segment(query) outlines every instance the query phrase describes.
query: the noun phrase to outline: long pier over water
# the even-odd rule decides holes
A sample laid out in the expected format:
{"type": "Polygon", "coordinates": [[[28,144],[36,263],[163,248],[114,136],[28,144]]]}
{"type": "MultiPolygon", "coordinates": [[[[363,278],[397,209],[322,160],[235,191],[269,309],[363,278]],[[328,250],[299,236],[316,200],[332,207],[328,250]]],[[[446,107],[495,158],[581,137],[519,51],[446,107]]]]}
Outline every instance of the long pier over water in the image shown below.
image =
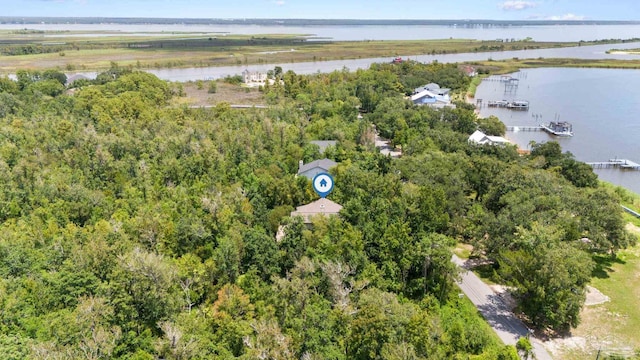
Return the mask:
{"type": "Polygon", "coordinates": [[[603,162],[588,162],[586,163],[594,168],[608,168],[615,167],[623,169],[640,170],[640,164],[634,162],[630,160],[624,159],[610,159],[609,161],[603,162]]]}
{"type": "Polygon", "coordinates": [[[544,130],[543,127],[539,126],[506,126],[506,130],[511,132],[528,131],[542,131],[544,130]]]}

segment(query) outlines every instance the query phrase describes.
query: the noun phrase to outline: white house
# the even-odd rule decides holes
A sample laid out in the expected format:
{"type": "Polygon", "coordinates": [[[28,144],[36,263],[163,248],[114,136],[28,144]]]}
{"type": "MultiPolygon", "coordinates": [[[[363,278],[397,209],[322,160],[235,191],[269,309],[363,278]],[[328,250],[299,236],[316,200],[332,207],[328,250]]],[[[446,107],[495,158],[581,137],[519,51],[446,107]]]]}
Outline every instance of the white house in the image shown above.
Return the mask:
{"type": "Polygon", "coordinates": [[[443,107],[452,106],[451,103],[450,94],[449,96],[450,89],[446,88],[440,88],[439,84],[431,83],[424,86],[414,89],[414,93],[411,97],[412,102],[417,105],[427,105],[435,107],[443,107]]]}
{"type": "Polygon", "coordinates": [[[469,142],[478,144],[483,145],[487,144],[492,145],[505,145],[511,143],[506,138],[498,136],[491,136],[484,134],[481,130],[476,130],[468,139],[469,142]]]}
{"type": "Polygon", "coordinates": [[[245,84],[256,83],[263,83],[268,80],[267,79],[267,75],[266,73],[254,72],[250,72],[248,69],[242,72],[243,81],[245,84]]]}
{"type": "Polygon", "coordinates": [[[503,145],[508,144],[511,142],[504,137],[496,136],[492,136],[484,134],[481,130],[476,130],[468,139],[468,141],[474,143],[482,145],[486,144],[493,145],[503,145]]]}
{"type": "Polygon", "coordinates": [[[429,90],[423,90],[411,96],[411,100],[414,104],[419,105],[426,105],[438,107],[451,106],[451,101],[448,94],[444,96],[434,93],[429,90]]]}

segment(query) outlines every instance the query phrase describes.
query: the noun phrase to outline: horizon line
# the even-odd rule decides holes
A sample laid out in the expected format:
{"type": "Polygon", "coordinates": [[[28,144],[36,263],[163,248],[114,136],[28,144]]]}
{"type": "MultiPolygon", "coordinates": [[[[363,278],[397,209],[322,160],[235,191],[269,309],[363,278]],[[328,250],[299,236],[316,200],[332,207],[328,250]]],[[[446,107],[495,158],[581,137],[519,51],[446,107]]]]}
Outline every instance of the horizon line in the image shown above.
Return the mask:
{"type": "Polygon", "coordinates": [[[36,16],[32,15],[24,16],[0,16],[0,19],[96,19],[141,20],[175,20],[208,21],[252,21],[256,20],[261,21],[271,20],[276,21],[360,21],[383,22],[451,22],[455,21],[462,22],[501,22],[505,23],[512,22],[543,22],[566,23],[600,23],[598,22],[615,23],[640,24],[640,20],[618,20],[596,19],[547,19],[543,18],[521,19],[487,19],[479,18],[475,19],[463,18],[421,19],[417,18],[412,19],[404,18],[334,18],[318,18],[290,17],[284,18],[262,17],[239,17],[235,18],[225,17],[218,18],[198,17],[151,17],[129,16],[36,16]]]}

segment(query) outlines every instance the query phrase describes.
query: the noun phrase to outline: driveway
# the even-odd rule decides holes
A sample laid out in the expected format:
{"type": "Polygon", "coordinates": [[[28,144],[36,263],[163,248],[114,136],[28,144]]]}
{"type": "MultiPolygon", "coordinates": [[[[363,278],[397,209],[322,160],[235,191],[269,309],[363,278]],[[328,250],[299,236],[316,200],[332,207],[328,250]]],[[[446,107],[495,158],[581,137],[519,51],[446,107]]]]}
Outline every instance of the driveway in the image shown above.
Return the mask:
{"type": "Polygon", "coordinates": [[[465,261],[453,254],[452,261],[460,267],[464,269],[461,274],[461,278],[458,285],[464,293],[472,302],[490,325],[506,345],[516,345],[517,340],[530,334],[530,340],[534,348],[534,352],[537,360],[551,360],[552,358],[545,348],[541,341],[535,338],[529,333],[529,329],[512,313],[501,298],[486,284],[476,275],[465,268],[465,261]]]}

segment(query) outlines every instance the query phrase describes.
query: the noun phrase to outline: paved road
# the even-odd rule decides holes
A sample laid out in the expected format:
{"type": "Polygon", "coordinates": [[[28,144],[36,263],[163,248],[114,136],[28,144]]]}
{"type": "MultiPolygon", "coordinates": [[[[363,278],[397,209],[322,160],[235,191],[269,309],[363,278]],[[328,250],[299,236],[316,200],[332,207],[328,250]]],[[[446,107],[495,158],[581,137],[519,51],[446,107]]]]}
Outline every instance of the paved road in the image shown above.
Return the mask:
{"type": "MultiPolygon", "coordinates": [[[[517,341],[520,337],[526,336],[529,332],[528,328],[518,319],[514,315],[508,308],[501,298],[473,272],[464,270],[461,275],[461,280],[457,283],[466,296],[470,299],[493,329],[503,341],[507,345],[515,345],[517,341]]],[[[551,360],[552,358],[543,346],[542,342],[537,339],[530,337],[531,342],[534,348],[534,352],[537,360],[551,360]]],[[[464,269],[464,261],[453,254],[452,261],[464,269]]]]}

